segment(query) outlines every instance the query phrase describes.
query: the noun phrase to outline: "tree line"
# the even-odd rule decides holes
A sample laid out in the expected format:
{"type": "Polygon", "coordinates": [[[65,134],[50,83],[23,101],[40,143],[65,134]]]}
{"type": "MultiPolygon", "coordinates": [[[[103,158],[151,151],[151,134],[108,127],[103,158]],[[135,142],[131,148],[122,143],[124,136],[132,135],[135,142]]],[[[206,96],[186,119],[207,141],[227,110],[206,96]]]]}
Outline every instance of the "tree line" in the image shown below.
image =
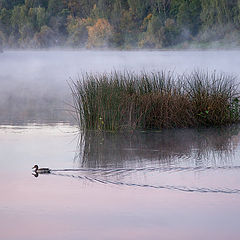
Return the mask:
{"type": "Polygon", "coordinates": [[[176,46],[186,47],[191,43],[196,43],[204,45],[214,42],[222,44],[231,42],[236,45],[240,45],[240,0],[0,0],[0,45],[12,48],[43,48],[57,46],[86,47],[89,48],[104,48],[104,47],[129,49],[130,48],[166,48],[176,46]]]}

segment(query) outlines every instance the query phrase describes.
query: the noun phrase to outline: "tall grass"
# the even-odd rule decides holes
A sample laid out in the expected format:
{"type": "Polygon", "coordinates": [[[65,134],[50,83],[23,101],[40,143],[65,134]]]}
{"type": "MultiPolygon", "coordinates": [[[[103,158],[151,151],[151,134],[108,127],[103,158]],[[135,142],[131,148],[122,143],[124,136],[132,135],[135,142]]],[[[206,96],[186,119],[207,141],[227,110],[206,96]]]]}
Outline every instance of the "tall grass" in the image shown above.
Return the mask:
{"type": "Polygon", "coordinates": [[[223,74],[195,71],[189,74],[177,75],[171,72],[157,72],[149,73],[143,72],[138,74],[126,71],[124,72],[117,72],[97,74],[84,74],[77,81],[73,81],[70,85],[74,103],[74,108],[79,126],[84,129],[106,130],[115,131],[122,129],[152,129],[175,128],[225,125],[239,121],[239,96],[238,89],[233,76],[223,74]]]}

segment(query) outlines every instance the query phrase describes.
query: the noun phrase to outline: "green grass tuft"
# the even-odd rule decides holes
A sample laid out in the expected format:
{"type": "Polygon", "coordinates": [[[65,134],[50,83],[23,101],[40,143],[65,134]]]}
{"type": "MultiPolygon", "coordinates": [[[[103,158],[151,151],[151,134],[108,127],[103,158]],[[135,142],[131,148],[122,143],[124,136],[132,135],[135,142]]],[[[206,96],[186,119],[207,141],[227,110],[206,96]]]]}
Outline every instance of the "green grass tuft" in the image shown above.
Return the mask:
{"type": "Polygon", "coordinates": [[[205,72],[199,71],[195,71],[189,74],[177,75],[171,72],[157,72],[149,73],[143,72],[138,74],[126,71],[98,74],[86,74],[81,76],[77,81],[73,81],[70,85],[74,102],[74,108],[79,126],[83,129],[117,131],[123,129],[152,129],[175,128],[227,125],[239,121],[239,94],[237,86],[235,83],[235,77],[229,75],[205,72]]]}

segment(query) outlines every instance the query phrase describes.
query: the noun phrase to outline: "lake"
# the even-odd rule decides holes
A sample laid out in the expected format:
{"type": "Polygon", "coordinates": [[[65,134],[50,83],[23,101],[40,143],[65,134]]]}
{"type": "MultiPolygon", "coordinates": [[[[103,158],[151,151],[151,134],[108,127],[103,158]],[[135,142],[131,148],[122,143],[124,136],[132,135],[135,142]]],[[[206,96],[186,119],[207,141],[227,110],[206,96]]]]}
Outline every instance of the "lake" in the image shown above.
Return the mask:
{"type": "Polygon", "coordinates": [[[145,71],[164,70],[174,70],[177,74],[199,69],[216,70],[240,76],[240,51],[148,51],[142,52],[92,51],[55,50],[51,51],[7,51],[0,55],[0,150],[1,154],[0,185],[1,192],[0,203],[0,239],[8,240],[53,239],[83,240],[106,239],[168,239],[232,239],[240,239],[240,125],[234,125],[229,127],[213,128],[125,132],[117,133],[79,132],[71,113],[71,94],[67,82],[86,72],[99,72],[117,70],[145,71]],[[53,169],[51,174],[33,176],[31,168],[35,164],[53,169]]]}

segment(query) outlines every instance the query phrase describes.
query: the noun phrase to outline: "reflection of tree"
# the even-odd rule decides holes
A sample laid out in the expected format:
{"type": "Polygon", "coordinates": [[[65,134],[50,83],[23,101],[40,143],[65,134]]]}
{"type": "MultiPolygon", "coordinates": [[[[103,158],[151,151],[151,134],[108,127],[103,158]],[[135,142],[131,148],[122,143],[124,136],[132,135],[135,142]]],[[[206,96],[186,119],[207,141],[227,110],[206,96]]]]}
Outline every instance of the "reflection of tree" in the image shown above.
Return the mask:
{"type": "Polygon", "coordinates": [[[144,166],[154,161],[156,163],[167,166],[175,164],[191,164],[195,166],[225,164],[231,160],[234,148],[239,141],[238,135],[239,131],[239,125],[236,125],[229,127],[202,129],[190,129],[168,130],[164,130],[161,132],[150,132],[152,131],[130,133],[130,132],[115,133],[103,132],[94,132],[92,131],[82,134],[79,142],[78,157],[79,164],[87,168],[100,167],[113,167],[118,168],[132,166],[144,166]]]}

